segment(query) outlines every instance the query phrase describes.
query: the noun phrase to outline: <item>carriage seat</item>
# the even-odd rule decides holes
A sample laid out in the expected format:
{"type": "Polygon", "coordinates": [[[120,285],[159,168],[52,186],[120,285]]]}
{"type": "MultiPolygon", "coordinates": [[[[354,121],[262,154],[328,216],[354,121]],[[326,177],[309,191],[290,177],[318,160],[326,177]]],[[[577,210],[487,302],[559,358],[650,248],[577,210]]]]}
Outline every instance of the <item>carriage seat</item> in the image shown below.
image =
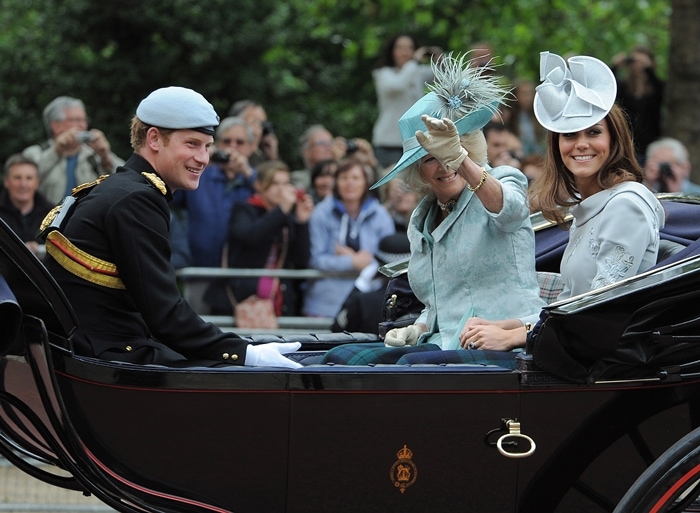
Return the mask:
{"type": "Polygon", "coordinates": [[[2,275],[0,275],[0,356],[3,356],[16,350],[18,345],[18,336],[22,320],[22,310],[9,286],[2,275]]]}
{"type": "Polygon", "coordinates": [[[550,304],[557,299],[558,296],[564,287],[563,279],[559,273],[552,272],[538,271],[537,274],[538,283],[540,288],[540,297],[548,304],[550,304]]]}
{"type": "Polygon", "coordinates": [[[686,246],[680,243],[664,239],[660,239],[657,260],[657,264],[661,263],[672,256],[684,249],[686,246]]]}

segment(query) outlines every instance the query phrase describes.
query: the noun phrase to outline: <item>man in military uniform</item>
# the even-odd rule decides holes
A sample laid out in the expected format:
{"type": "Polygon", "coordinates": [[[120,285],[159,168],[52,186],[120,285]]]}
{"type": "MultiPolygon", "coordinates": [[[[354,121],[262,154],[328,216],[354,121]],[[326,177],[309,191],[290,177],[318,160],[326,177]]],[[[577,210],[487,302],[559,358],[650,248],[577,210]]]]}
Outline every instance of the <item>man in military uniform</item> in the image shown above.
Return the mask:
{"type": "Polygon", "coordinates": [[[249,345],[236,334],[223,332],[214,325],[204,322],[180,296],[170,258],[168,202],[176,189],[195,190],[209,159],[208,153],[219,118],[204,97],[192,90],[179,87],[168,87],[154,91],[139,104],[131,125],[131,143],[135,153],[116,173],[76,189],[53,218],[49,215],[44,224],[52,225],[45,230],[47,253],[46,265],[66,294],[78,316],[79,325],[72,338],[76,354],[141,364],[158,364],[172,366],[268,365],[294,368],[300,365],[282,355],[299,349],[300,343],[249,345]]]}

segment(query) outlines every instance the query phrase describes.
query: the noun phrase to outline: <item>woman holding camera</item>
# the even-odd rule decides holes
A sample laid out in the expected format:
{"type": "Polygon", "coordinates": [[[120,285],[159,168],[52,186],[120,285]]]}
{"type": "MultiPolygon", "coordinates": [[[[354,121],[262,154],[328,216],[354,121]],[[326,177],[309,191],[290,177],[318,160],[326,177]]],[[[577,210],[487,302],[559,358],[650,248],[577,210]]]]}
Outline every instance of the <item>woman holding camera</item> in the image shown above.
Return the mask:
{"type": "Polygon", "coordinates": [[[430,64],[425,64],[424,61],[438,58],[443,51],[438,47],[416,47],[414,39],[408,34],[398,34],[391,38],[386,44],[372,73],[377,96],[379,115],[374,126],[372,142],[377,159],[383,168],[394,164],[400,159],[403,152],[401,135],[398,129],[399,118],[423,95],[426,82],[432,81],[433,75],[430,64]]]}
{"type": "MultiPolygon", "coordinates": [[[[372,168],[353,157],[340,162],[336,171],[333,193],[317,204],[309,222],[311,245],[311,256],[309,267],[326,271],[361,271],[373,261],[381,239],[396,232],[389,212],[367,191],[373,180],[372,168]]],[[[335,317],[354,285],[354,278],[327,278],[311,282],[305,294],[304,315],[319,317],[335,317]]]]}
{"type": "MultiPolygon", "coordinates": [[[[310,253],[308,221],[314,207],[311,195],[299,193],[291,183],[289,167],[281,161],[268,161],[260,164],[254,184],[256,193],[246,201],[234,205],[230,217],[227,241],[222,254],[222,266],[230,268],[272,268],[301,269],[306,268],[310,253]]],[[[211,305],[213,314],[231,314],[232,307],[225,287],[229,287],[236,301],[240,302],[254,294],[262,298],[274,298],[276,315],[295,316],[299,311],[298,280],[279,280],[268,277],[254,278],[232,278],[225,284],[212,284],[204,299],[211,305]]]]}
{"type": "Polygon", "coordinates": [[[659,138],[661,134],[661,114],[664,90],[664,84],[655,73],[655,56],[649,48],[640,45],[633,48],[631,52],[616,55],[612,60],[612,70],[618,80],[617,102],[627,114],[632,122],[633,139],[636,149],[638,162],[644,164],[646,147],[652,142],[659,138]]]}

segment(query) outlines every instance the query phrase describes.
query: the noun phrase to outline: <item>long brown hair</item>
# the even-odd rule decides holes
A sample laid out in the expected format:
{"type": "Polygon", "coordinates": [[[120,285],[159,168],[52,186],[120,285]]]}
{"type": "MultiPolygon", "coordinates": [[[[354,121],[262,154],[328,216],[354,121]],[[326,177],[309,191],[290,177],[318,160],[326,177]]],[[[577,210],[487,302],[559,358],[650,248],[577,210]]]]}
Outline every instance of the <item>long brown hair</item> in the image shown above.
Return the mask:
{"type": "MultiPolygon", "coordinates": [[[[536,198],[544,217],[564,227],[565,209],[581,202],[582,198],[576,186],[574,176],[563,163],[559,147],[559,139],[561,134],[549,131],[547,138],[547,147],[542,175],[532,185],[530,196],[536,198]]],[[[633,141],[628,120],[623,110],[616,103],[605,118],[610,134],[610,153],[597,175],[597,183],[604,190],[626,181],[642,182],[643,172],[636,158],[633,141]]]]}

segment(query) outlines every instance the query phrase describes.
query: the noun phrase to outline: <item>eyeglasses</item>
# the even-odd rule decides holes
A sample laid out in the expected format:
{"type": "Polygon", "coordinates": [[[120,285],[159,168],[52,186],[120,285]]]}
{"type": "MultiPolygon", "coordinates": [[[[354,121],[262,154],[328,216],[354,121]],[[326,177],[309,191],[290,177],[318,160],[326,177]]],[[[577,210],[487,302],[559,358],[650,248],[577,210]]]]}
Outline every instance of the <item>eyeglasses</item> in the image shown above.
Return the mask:
{"type": "Polygon", "coordinates": [[[64,122],[67,122],[72,124],[85,123],[87,124],[90,120],[86,117],[68,117],[63,119],[64,122]]]}
{"type": "Polygon", "coordinates": [[[323,140],[319,141],[313,141],[308,144],[312,147],[332,147],[333,145],[333,141],[326,141],[323,140]]]}
{"type": "Polygon", "coordinates": [[[235,145],[240,146],[248,143],[249,142],[244,139],[239,139],[225,138],[220,141],[225,145],[230,145],[235,143],[235,145]]]}

